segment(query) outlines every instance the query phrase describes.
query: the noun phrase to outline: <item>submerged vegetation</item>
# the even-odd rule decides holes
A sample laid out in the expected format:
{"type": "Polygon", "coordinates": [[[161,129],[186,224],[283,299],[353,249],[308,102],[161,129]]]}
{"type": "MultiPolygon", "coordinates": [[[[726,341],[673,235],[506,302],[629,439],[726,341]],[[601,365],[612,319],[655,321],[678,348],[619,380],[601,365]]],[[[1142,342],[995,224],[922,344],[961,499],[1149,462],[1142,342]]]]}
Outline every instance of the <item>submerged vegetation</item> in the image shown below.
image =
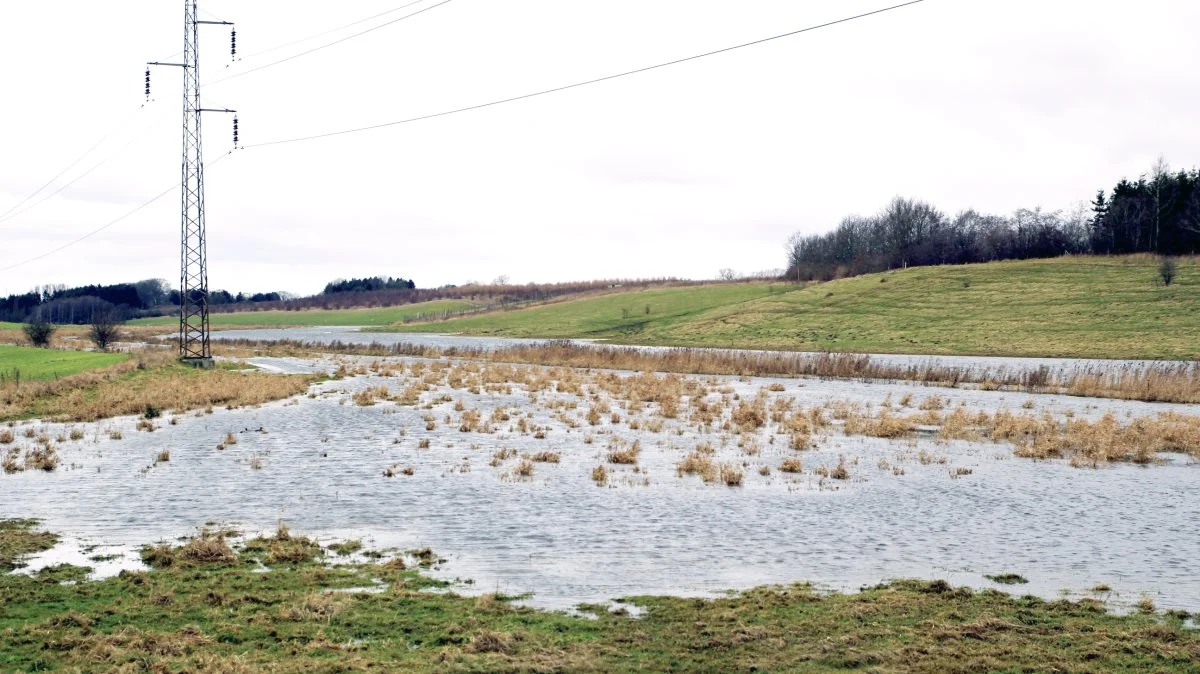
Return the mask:
{"type": "MultiPolygon", "coordinates": [[[[390,669],[417,672],[472,671],[825,671],[867,669],[874,671],[1085,671],[1101,671],[1187,672],[1200,657],[1200,635],[1182,626],[1187,614],[1149,609],[1128,616],[1111,615],[1099,600],[1055,601],[954,588],[941,581],[897,581],[851,594],[823,593],[808,585],[760,588],[715,599],[636,597],[619,601],[616,608],[583,604],[581,617],[515,606],[497,593],[471,597],[426,589],[441,584],[413,569],[434,554],[420,550],[384,563],[328,566],[308,549],[282,559],[269,552],[283,534],[231,547],[216,534],[205,534],[182,545],[154,547],[155,570],[124,573],[104,581],[86,581],[86,569],[61,567],[34,575],[0,574],[0,669],[232,672],[322,672],[390,669]]],[[[24,536],[29,524],[0,528],[0,549],[9,550],[14,536],[24,536]]]]}

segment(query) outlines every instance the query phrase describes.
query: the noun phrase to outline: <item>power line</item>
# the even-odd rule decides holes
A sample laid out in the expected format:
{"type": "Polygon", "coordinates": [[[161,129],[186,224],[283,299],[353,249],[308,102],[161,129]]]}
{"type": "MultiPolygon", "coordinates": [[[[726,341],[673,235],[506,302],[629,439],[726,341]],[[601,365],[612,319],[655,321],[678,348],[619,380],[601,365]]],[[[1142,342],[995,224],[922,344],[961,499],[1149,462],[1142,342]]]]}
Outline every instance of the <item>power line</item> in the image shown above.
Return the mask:
{"type": "Polygon", "coordinates": [[[921,3],[926,0],[912,0],[903,3],[749,42],[671,61],[562,86],[485,103],[389,122],[368,126],[289,139],[246,145],[246,149],[307,141],[374,130],[491,107],[568,90],[667,67],[764,43],[809,32],[900,9],[921,3]]]}
{"type": "Polygon", "coordinates": [[[344,30],[393,13],[420,3],[426,0],[416,0],[408,3],[336,28],[331,29],[303,38],[247,55],[243,58],[250,59],[288,47],[344,30]]]}
{"type": "Polygon", "coordinates": [[[124,118],[97,142],[51,179],[16,204],[0,215],[0,222],[4,221],[11,214],[55,182],[77,165],[125,126],[146,107],[143,103],[133,114],[124,118]]]}
{"type": "MultiPolygon", "coordinates": [[[[381,24],[368,29],[313,48],[273,62],[205,83],[204,86],[210,86],[237,78],[302,57],[364,35],[424,13],[448,3],[453,0],[443,0],[436,4],[381,24]]],[[[418,4],[414,2],[409,4],[418,4]]]]}
{"type": "MultiPolygon", "coordinates": [[[[249,145],[247,148],[261,147],[306,141],[372,130],[480,109],[568,90],[683,63],[845,23],[919,4],[926,0],[910,0],[910,1],[761,39],[692,56],[624,72],[509,98],[392,122],[304,137],[249,145]]],[[[178,183],[127,213],[71,242],[47,252],[15,264],[0,268],[1,273],[44,258],[77,244],[115,225],[156,202],[178,187],[178,183]]],[[[434,8],[450,1],[444,0],[438,4],[372,29],[377,29],[434,8]]],[[[215,165],[230,155],[232,150],[208,165],[215,165]]],[[[325,47],[320,47],[305,53],[309,53],[325,47]]],[[[344,41],[358,35],[339,40],[344,41]]]]}
{"type": "MultiPolygon", "coordinates": [[[[109,162],[120,156],[133,145],[144,137],[140,135],[131,139],[118,149],[110,154],[78,176],[24,208],[15,212],[11,208],[8,215],[0,216],[0,224],[10,221],[32,210],[61,193],[109,162]]],[[[153,130],[162,124],[162,119],[151,126],[149,130],[153,130]]]]}
{"type": "MultiPolygon", "coordinates": [[[[180,187],[181,183],[176,183],[154,197],[104,225],[87,233],[72,241],[59,247],[20,262],[0,268],[0,274],[42,259],[78,244],[103,231],[121,222],[153,204],[180,187]]],[[[231,155],[233,151],[230,151],[208,164],[206,168],[210,168],[231,155]]]]}
{"type": "MultiPolygon", "coordinates": [[[[269,53],[347,29],[387,15],[426,1],[427,0],[417,0],[350,23],[309,36],[237,58],[239,63],[247,59],[253,59],[269,53]]],[[[183,54],[183,52],[177,52],[167,57],[158,59],[162,62],[168,62],[183,54]]],[[[237,77],[245,73],[238,73],[237,77]]],[[[232,79],[232,76],[225,79],[232,79]]],[[[231,67],[226,64],[226,68],[231,67]]]]}

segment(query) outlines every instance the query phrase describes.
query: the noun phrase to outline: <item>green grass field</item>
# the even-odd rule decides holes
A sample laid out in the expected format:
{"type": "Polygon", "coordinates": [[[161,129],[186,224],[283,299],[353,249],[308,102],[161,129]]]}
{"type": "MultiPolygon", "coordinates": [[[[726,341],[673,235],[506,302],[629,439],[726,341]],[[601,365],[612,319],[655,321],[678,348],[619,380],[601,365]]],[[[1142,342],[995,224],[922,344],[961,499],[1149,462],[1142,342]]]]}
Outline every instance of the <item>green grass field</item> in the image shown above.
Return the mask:
{"type": "Polygon", "coordinates": [[[0,321],[0,330],[16,330],[22,328],[22,324],[16,323],[6,322],[0,321]]]}
{"type": "MultiPolygon", "coordinates": [[[[407,318],[429,313],[466,310],[474,306],[471,302],[459,300],[440,300],[394,307],[340,310],[273,311],[228,313],[214,313],[209,316],[212,327],[269,327],[292,326],[384,326],[395,323],[400,323],[407,318]]],[[[130,321],[131,326],[174,326],[178,324],[178,316],[130,321]]]]}
{"type": "Polygon", "coordinates": [[[893,353],[1177,359],[1200,359],[1200,269],[1196,258],[1180,259],[1176,282],[1167,288],[1155,285],[1157,261],[1147,256],[1126,257],[1080,257],[953,266],[911,268],[803,287],[754,283],[640,291],[576,300],[528,309],[399,328],[395,330],[545,338],[604,338],[619,343],[700,347],[722,347],[893,353]]]}
{"type": "Polygon", "coordinates": [[[57,350],[5,345],[0,345],[0,376],[7,378],[13,377],[15,372],[19,372],[21,379],[27,381],[52,379],[71,375],[90,369],[108,366],[127,359],[128,354],[120,354],[57,350]]]}
{"type": "Polygon", "coordinates": [[[795,288],[782,283],[769,284],[755,283],[751,284],[717,284],[687,287],[660,288],[610,294],[559,302],[527,309],[497,312],[448,321],[394,327],[388,329],[403,332],[459,332],[472,334],[543,338],[606,338],[639,342],[644,335],[671,330],[712,310],[764,299],[795,288]]]}

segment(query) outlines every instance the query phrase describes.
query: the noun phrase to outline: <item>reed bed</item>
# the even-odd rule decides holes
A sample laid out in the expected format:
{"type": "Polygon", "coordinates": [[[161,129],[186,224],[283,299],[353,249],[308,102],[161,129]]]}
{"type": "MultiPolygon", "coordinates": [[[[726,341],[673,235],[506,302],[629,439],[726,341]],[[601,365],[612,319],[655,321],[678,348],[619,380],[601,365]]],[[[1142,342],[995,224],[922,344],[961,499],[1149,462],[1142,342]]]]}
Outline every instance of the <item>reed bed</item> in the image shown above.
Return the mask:
{"type": "Polygon", "coordinates": [[[219,341],[220,348],[239,354],[305,355],[314,353],[435,358],[457,358],[590,369],[626,370],[647,372],[774,377],[810,377],[857,380],[912,381],[937,386],[957,387],[970,384],[984,389],[1174,403],[1200,403],[1200,362],[1118,363],[1056,370],[1045,366],[1026,368],[974,368],[943,365],[934,360],[910,364],[885,363],[862,354],[765,352],[686,348],[648,350],[632,347],[582,345],[562,340],[490,350],[452,347],[444,349],[407,343],[356,345],[336,341],[328,344],[290,340],[272,341],[244,340],[219,341]]]}

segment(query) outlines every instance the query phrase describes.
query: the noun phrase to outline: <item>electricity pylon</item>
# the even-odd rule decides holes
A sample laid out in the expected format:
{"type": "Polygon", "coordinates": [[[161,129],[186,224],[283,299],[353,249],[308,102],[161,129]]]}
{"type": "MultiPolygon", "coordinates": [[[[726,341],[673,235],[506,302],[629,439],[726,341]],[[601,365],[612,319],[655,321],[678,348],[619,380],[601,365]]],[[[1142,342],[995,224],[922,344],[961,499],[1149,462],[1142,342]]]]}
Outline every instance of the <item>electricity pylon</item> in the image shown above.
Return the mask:
{"type": "MultiPolygon", "coordinates": [[[[147,65],[181,67],[184,72],[183,107],[183,147],[181,193],[181,264],[179,355],[183,361],[202,367],[211,366],[209,308],[204,193],[204,167],[202,153],[202,112],[237,113],[226,109],[206,109],[201,106],[198,47],[199,25],[235,25],[224,21],[201,21],[198,17],[198,0],[184,0],[185,14],[183,63],[152,62],[147,65]]],[[[236,31],[231,33],[231,52],[236,55],[236,31]]],[[[146,72],[146,96],[150,95],[150,68],[146,72]]],[[[234,117],[234,141],[237,145],[237,117],[234,117]]]]}

